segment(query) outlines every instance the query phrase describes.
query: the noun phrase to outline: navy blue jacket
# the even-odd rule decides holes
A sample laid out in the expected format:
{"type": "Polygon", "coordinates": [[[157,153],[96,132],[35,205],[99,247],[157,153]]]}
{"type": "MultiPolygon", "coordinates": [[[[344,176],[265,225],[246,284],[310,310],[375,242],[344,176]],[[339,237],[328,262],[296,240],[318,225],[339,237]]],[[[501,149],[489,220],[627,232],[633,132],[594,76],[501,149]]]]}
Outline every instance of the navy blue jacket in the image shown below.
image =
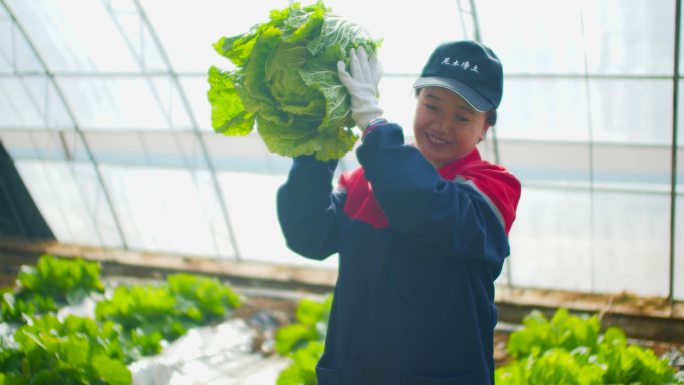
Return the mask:
{"type": "Polygon", "coordinates": [[[520,192],[520,183],[502,167],[481,160],[477,151],[437,171],[414,146],[405,145],[401,127],[386,123],[376,128],[366,136],[356,152],[361,168],[341,176],[339,187],[333,190],[332,181],[337,161],[322,162],[306,156],[294,159],[287,181],[278,191],[278,217],[289,248],[304,257],[322,260],[335,253],[339,255],[339,270],[324,351],[316,369],[319,385],[474,385],[493,384],[493,331],[498,318],[494,300],[494,284],[509,253],[508,232],[513,221],[520,192]]]}

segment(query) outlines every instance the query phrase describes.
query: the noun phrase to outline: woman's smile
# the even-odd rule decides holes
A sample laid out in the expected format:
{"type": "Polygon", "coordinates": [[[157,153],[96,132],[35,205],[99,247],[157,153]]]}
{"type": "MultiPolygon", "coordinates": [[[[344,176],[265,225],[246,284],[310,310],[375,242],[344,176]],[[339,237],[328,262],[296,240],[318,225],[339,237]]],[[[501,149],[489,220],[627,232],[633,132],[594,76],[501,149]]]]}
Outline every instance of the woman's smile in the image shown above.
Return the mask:
{"type": "Polygon", "coordinates": [[[438,146],[451,144],[451,142],[430,134],[429,133],[425,133],[426,138],[427,138],[429,143],[432,145],[438,146]]]}

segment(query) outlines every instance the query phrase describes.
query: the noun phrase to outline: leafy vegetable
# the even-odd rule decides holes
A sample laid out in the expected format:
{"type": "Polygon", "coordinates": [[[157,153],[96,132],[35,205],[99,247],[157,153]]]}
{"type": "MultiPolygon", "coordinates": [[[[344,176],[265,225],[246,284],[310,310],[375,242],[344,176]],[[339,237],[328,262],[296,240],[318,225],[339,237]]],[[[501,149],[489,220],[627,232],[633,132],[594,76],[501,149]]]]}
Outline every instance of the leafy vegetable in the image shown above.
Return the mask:
{"type": "Polygon", "coordinates": [[[29,265],[22,265],[17,278],[17,289],[7,289],[0,291],[2,295],[0,306],[0,321],[23,323],[26,316],[57,310],[58,305],[77,304],[92,293],[104,293],[104,287],[100,279],[100,265],[96,262],[86,261],[80,258],[66,259],[60,259],[47,254],[40,257],[35,266],[29,265]]]}
{"type": "Polygon", "coordinates": [[[86,261],[80,258],[68,259],[59,259],[50,255],[42,255],[34,267],[26,265],[22,266],[18,279],[20,286],[43,295],[53,295],[59,302],[78,303],[91,291],[104,292],[104,287],[100,279],[100,267],[98,263],[86,261]]]}
{"type": "Polygon", "coordinates": [[[215,279],[187,274],[175,274],[168,277],[166,282],[159,285],[135,286],[131,287],[123,286],[116,288],[111,299],[97,303],[95,311],[97,320],[108,320],[123,325],[125,345],[129,346],[133,357],[153,355],[162,351],[162,341],[172,342],[184,334],[188,328],[204,324],[227,316],[230,310],[240,305],[239,297],[226,285],[222,285],[215,279]]]}
{"type": "Polygon", "coordinates": [[[303,348],[295,351],[289,356],[293,359],[293,363],[282,371],[280,373],[276,381],[276,385],[317,385],[317,380],[315,371],[315,367],[324,350],[324,344],[321,342],[312,342],[303,348]]]}
{"type": "MultiPolygon", "coordinates": [[[[0,337],[0,375],[4,374],[10,376],[18,376],[21,372],[23,356],[22,352],[15,347],[11,346],[4,338],[0,337]]],[[[5,381],[11,383],[7,378],[5,381]]],[[[3,384],[2,380],[0,380],[0,384],[3,384]]]]}
{"type": "Polygon", "coordinates": [[[284,355],[304,347],[309,343],[313,341],[323,341],[325,337],[328,320],[332,303],[332,295],[329,295],[323,302],[319,302],[309,299],[302,299],[299,303],[296,312],[297,323],[285,326],[279,329],[276,334],[276,350],[279,354],[284,355]]]}
{"type": "Polygon", "coordinates": [[[577,357],[578,352],[569,352],[563,349],[551,349],[538,356],[536,354],[514,362],[502,368],[496,369],[496,385],[503,385],[561,384],[568,385],[603,385],[602,378],[605,369],[598,365],[584,365],[577,357]]]}
{"type": "Polygon", "coordinates": [[[171,342],[186,332],[186,326],[176,316],[175,306],[176,301],[172,293],[166,287],[140,286],[131,287],[121,286],[114,291],[113,299],[96,303],[96,318],[100,321],[108,320],[120,324],[123,328],[128,346],[134,346],[140,350],[133,350],[132,357],[137,358],[142,355],[151,355],[160,353],[162,348],[160,342],[163,338],[171,342]]]}
{"type": "Polygon", "coordinates": [[[20,327],[13,336],[17,347],[0,346],[0,366],[4,377],[0,377],[0,384],[95,384],[128,385],[132,382],[131,374],[122,360],[123,353],[118,342],[118,332],[116,326],[110,323],[98,325],[91,319],[72,316],[67,317],[63,323],[50,314],[45,316],[31,319],[31,324],[20,327]]]}
{"type": "Polygon", "coordinates": [[[603,337],[598,354],[595,359],[597,363],[605,365],[606,369],[603,379],[604,383],[627,384],[635,383],[648,384],[669,384],[676,383],[674,376],[674,369],[668,366],[667,360],[658,358],[652,350],[642,348],[636,345],[628,345],[626,338],[621,329],[613,327],[608,329],[603,337]]]}
{"type": "Polygon", "coordinates": [[[580,385],[624,384],[657,385],[680,384],[675,376],[675,370],[667,365],[667,360],[657,358],[652,350],[642,348],[635,345],[628,345],[626,337],[620,328],[610,327],[600,336],[600,321],[596,316],[584,317],[570,315],[566,309],[559,309],[550,322],[539,312],[533,312],[524,319],[524,328],[511,334],[508,344],[509,354],[518,359],[503,367],[498,368],[495,373],[496,385],[536,385],[557,384],[580,385]]]}
{"type": "Polygon", "coordinates": [[[276,334],[276,351],[281,355],[286,356],[292,359],[292,363],[279,374],[276,385],[317,385],[315,367],[323,352],[326,332],[333,299],[333,295],[328,295],[324,301],[320,302],[309,299],[303,299],[299,302],[296,312],[296,317],[298,322],[281,328],[276,334]]]}
{"type": "Polygon", "coordinates": [[[585,317],[570,315],[567,309],[562,308],[557,310],[550,322],[540,311],[533,311],[522,320],[525,328],[512,333],[509,339],[507,349],[509,354],[513,357],[526,356],[530,354],[542,352],[552,348],[562,348],[569,351],[581,346],[593,349],[597,346],[600,329],[600,322],[597,316],[585,317]]]}
{"type": "Polygon", "coordinates": [[[2,296],[0,304],[0,321],[15,323],[24,323],[28,316],[38,313],[45,313],[57,310],[57,305],[51,296],[46,296],[28,291],[20,291],[16,293],[11,289],[2,289],[0,293],[2,296]]]}
{"type": "Polygon", "coordinates": [[[359,27],[333,14],[320,2],[304,7],[294,2],[288,8],[270,11],[270,21],[256,25],[247,33],[221,39],[213,45],[215,50],[235,64],[236,70],[223,71],[213,66],[208,70],[208,98],[212,106],[212,126],[216,132],[228,135],[245,135],[251,132],[255,122],[259,133],[270,151],[288,157],[314,154],[318,160],[339,159],[352,148],[358,136],[350,129],[354,124],[349,111],[350,103],[347,91],[338,79],[336,63],[340,60],[348,62],[350,48],[362,46],[370,53],[375,53],[380,41],[373,40],[359,27]]]}
{"type": "Polygon", "coordinates": [[[240,306],[240,300],[238,295],[227,286],[221,284],[218,280],[211,278],[188,274],[175,274],[169,276],[167,279],[170,291],[175,294],[179,309],[179,313],[191,319],[204,323],[225,317],[230,309],[237,308],[240,306]]]}
{"type": "Polygon", "coordinates": [[[100,265],[96,262],[86,262],[80,259],[59,259],[46,255],[40,258],[36,266],[22,265],[16,290],[8,289],[2,291],[2,320],[15,320],[27,323],[15,331],[11,338],[0,337],[0,385],[33,385],[62,384],[95,385],[127,385],[131,383],[131,374],[126,366],[141,356],[160,353],[163,340],[171,341],[184,334],[188,327],[199,325],[226,317],[232,309],[240,306],[240,297],[227,285],[221,284],[217,279],[188,274],[170,275],[165,283],[155,286],[121,286],[114,291],[113,298],[96,303],[96,319],[69,316],[62,322],[50,313],[35,318],[30,314],[55,311],[61,305],[78,303],[92,292],[102,292],[104,288],[100,279],[100,265]]]}

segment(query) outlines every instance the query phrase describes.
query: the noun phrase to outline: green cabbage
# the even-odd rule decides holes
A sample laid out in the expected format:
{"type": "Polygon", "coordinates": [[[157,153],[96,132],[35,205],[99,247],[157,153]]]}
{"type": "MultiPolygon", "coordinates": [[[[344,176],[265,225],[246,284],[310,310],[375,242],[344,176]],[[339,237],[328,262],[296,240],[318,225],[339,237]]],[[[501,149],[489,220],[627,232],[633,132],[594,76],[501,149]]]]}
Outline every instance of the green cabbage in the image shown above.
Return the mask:
{"type": "Polygon", "coordinates": [[[248,33],[229,37],[224,37],[214,44],[215,50],[235,64],[236,70],[224,71],[212,65],[208,72],[209,91],[208,98],[212,107],[212,126],[215,131],[227,135],[248,135],[256,123],[256,128],[270,152],[284,156],[315,155],[318,160],[338,159],[351,150],[359,136],[351,129],[354,125],[350,112],[350,99],[346,89],[338,79],[336,64],[340,59],[348,63],[350,49],[362,46],[371,54],[375,52],[380,42],[370,38],[362,28],[335,15],[320,2],[304,7],[294,2],[288,8],[270,11],[270,22],[255,25],[248,33]]]}

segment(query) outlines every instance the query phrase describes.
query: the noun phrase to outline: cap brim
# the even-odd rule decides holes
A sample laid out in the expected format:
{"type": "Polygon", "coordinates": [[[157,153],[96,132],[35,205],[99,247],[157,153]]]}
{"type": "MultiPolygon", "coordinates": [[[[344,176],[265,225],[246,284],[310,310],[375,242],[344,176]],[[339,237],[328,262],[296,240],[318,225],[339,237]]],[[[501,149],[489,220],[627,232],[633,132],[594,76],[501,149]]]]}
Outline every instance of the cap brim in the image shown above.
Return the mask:
{"type": "Polygon", "coordinates": [[[480,112],[485,112],[493,109],[494,105],[481,96],[471,88],[463,83],[455,79],[439,77],[420,77],[415,81],[414,86],[416,89],[428,87],[439,87],[447,89],[459,95],[475,109],[480,112]]]}

